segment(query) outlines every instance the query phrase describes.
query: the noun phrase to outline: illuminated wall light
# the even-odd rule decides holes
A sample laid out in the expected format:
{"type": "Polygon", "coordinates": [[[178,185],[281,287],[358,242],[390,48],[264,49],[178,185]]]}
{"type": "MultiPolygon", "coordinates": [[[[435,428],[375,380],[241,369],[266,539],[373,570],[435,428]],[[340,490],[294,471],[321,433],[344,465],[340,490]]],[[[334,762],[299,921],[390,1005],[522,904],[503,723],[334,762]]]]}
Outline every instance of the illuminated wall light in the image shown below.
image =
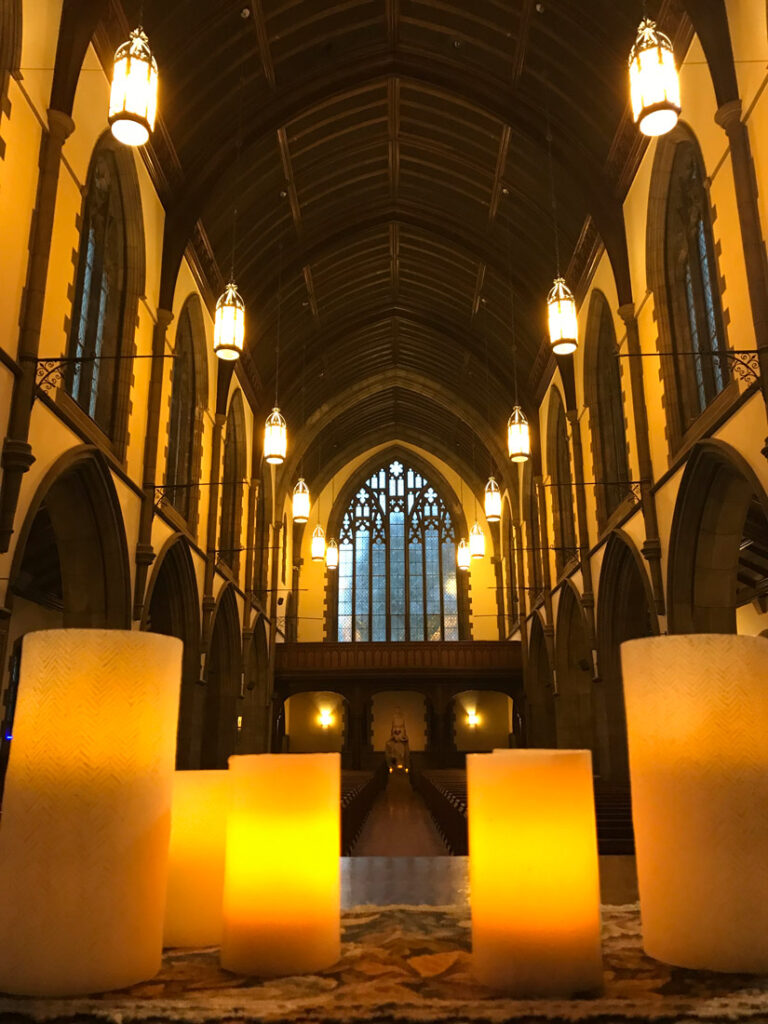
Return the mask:
{"type": "Polygon", "coordinates": [[[274,407],[265,424],[264,445],[264,457],[268,464],[281,465],[285,459],[287,452],[287,427],[286,422],[278,407],[274,407]]]}
{"type": "Polygon", "coordinates": [[[238,714],[237,719],[237,731],[239,734],[242,730],[243,724],[243,716],[238,714]]]}
{"type": "Polygon", "coordinates": [[[642,133],[651,137],[665,134],[672,130],[677,123],[681,110],[679,78],[671,41],[666,35],[658,30],[654,21],[645,17],[640,24],[635,42],[629,56],[630,93],[634,119],[642,133]]]}
{"type": "Polygon", "coordinates": [[[501,517],[502,496],[498,484],[492,475],[485,486],[484,501],[484,507],[486,518],[489,523],[499,522],[501,517]]]}
{"type": "Polygon", "coordinates": [[[318,717],[319,723],[323,729],[328,729],[335,723],[335,717],[331,709],[327,708],[321,708],[318,717]]]}
{"type": "Polygon", "coordinates": [[[524,462],[528,460],[530,453],[530,430],[528,422],[520,406],[515,404],[508,422],[508,450],[509,458],[514,462],[524,462]]]}
{"type": "Polygon", "coordinates": [[[467,725],[471,728],[475,728],[479,726],[481,720],[476,710],[468,710],[467,713],[467,725]]]}
{"type": "Polygon", "coordinates": [[[557,355],[567,355],[575,352],[578,342],[578,331],[575,298],[562,277],[557,277],[554,282],[553,286],[547,298],[549,333],[552,351],[557,355]]]}
{"type": "Polygon", "coordinates": [[[469,543],[469,549],[472,560],[484,557],[485,553],[485,533],[477,520],[470,530],[469,543]]]}
{"type": "Polygon", "coordinates": [[[299,524],[304,524],[308,521],[310,512],[310,495],[308,487],[304,479],[300,478],[296,484],[293,491],[292,510],[293,522],[299,524]]]}
{"type": "Polygon", "coordinates": [[[469,546],[466,539],[461,538],[457,547],[457,568],[462,571],[467,571],[470,566],[471,556],[469,546]]]}
{"type": "Polygon", "coordinates": [[[131,146],[141,146],[147,142],[154,127],[157,108],[158,80],[158,67],[149,47],[147,36],[140,26],[132,31],[128,40],[119,47],[115,54],[110,96],[108,120],[114,137],[123,144],[131,146]]]}

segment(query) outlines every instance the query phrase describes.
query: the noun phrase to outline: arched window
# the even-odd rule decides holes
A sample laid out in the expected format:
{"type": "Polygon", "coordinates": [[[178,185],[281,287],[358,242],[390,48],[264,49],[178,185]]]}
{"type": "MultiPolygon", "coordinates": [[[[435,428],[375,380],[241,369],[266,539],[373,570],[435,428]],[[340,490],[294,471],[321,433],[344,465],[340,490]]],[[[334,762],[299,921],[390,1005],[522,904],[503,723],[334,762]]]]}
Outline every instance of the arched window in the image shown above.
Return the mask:
{"type": "Polygon", "coordinates": [[[601,526],[628,495],[629,468],[622,396],[620,364],[613,321],[608,303],[602,292],[594,290],[591,297],[587,329],[587,376],[585,388],[589,405],[595,472],[599,485],[597,489],[598,518],[601,526]]]}
{"type": "Polygon", "coordinates": [[[541,535],[540,531],[538,503],[531,459],[525,463],[523,474],[523,514],[526,526],[528,554],[528,581],[532,591],[532,599],[536,600],[537,594],[542,588],[541,555],[541,535]]]}
{"type": "Polygon", "coordinates": [[[241,541],[242,500],[245,474],[245,423],[242,397],[240,391],[236,391],[231,400],[225,426],[224,450],[221,483],[222,494],[219,551],[220,559],[237,574],[241,541]]]}
{"type": "Polygon", "coordinates": [[[552,499],[555,543],[555,560],[557,572],[561,573],[569,561],[577,556],[577,546],[573,505],[572,483],[569,444],[565,413],[559,392],[554,387],[551,393],[549,419],[548,467],[550,472],[553,495],[552,499]]]}
{"type": "Polygon", "coordinates": [[[699,148],[693,138],[687,137],[675,145],[667,196],[665,232],[665,275],[675,363],[676,391],[682,430],[686,429],[728,383],[728,366],[723,354],[726,347],[708,196],[705,184],[705,172],[699,148]]]}
{"type": "Polygon", "coordinates": [[[192,489],[189,485],[194,479],[193,463],[195,448],[197,387],[194,344],[189,307],[186,303],[181,312],[177,329],[172,375],[172,385],[168,437],[168,450],[166,466],[166,495],[175,508],[185,519],[189,519],[192,506],[192,489]]]}
{"type": "Polygon", "coordinates": [[[91,163],[83,216],[70,341],[68,355],[80,360],[71,366],[66,379],[67,391],[109,437],[115,435],[118,401],[118,386],[122,373],[119,361],[125,312],[127,260],[123,199],[115,153],[107,146],[99,146],[91,163]]]}
{"type": "Polygon", "coordinates": [[[455,533],[453,521],[444,500],[421,473],[396,460],[374,472],[354,494],[343,516],[339,539],[337,640],[344,641],[459,640],[459,626],[455,533]]]}

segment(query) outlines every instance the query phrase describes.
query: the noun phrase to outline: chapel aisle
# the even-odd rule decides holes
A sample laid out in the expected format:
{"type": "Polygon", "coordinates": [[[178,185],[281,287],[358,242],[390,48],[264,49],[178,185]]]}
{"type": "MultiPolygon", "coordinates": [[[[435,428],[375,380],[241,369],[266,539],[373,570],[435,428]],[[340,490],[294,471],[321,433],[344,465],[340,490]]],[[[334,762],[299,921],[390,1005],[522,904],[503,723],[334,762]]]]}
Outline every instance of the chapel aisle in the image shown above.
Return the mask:
{"type": "Polygon", "coordinates": [[[388,779],[388,784],[375,801],[352,852],[352,856],[418,857],[449,856],[449,852],[434,824],[422,797],[414,791],[407,776],[393,773],[388,779]]]}

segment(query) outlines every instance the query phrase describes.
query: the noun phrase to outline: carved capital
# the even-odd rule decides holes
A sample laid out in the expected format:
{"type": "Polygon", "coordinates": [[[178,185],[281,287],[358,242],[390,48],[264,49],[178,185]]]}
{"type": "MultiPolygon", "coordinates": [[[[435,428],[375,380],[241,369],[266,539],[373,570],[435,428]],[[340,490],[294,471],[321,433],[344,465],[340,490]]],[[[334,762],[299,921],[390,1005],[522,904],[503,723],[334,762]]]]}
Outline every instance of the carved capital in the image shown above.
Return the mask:
{"type": "Polygon", "coordinates": [[[642,545],[642,555],[648,560],[660,559],[661,555],[661,543],[659,538],[653,537],[648,537],[642,545]]]}
{"type": "Polygon", "coordinates": [[[15,470],[25,473],[35,461],[31,446],[28,442],[7,437],[4,441],[1,460],[3,468],[7,470],[15,470]]]}
{"type": "Polygon", "coordinates": [[[47,110],[48,125],[48,129],[51,136],[62,143],[71,135],[75,128],[74,122],[70,116],[64,112],[51,108],[47,110]]]}
{"type": "Polygon", "coordinates": [[[136,547],[135,558],[136,564],[142,566],[148,566],[152,564],[155,558],[155,553],[151,544],[138,543],[136,547]]]}
{"type": "Polygon", "coordinates": [[[627,327],[635,320],[635,310],[634,303],[624,303],[618,307],[617,312],[620,317],[627,327]]]}
{"type": "Polygon", "coordinates": [[[717,110],[715,114],[715,120],[718,125],[722,127],[729,136],[734,131],[742,125],[741,117],[742,109],[742,105],[740,99],[735,99],[722,104],[717,110]]]}

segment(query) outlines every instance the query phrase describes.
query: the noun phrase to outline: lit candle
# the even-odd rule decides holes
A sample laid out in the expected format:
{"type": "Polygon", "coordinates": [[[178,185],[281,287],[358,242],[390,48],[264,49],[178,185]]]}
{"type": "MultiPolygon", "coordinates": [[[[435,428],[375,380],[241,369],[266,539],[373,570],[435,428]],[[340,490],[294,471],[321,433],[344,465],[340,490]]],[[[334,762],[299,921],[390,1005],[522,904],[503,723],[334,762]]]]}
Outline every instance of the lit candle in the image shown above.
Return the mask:
{"type": "Polygon", "coordinates": [[[484,984],[507,992],[516,997],[565,996],[595,991],[602,986],[598,860],[590,751],[511,750],[467,756],[470,891],[474,974],[484,984]]]}
{"type": "Polygon", "coordinates": [[[72,629],[33,632],[24,637],[21,672],[0,829],[0,875],[6,882],[0,903],[0,991],[35,996],[69,996],[124,987],[152,977],[161,967],[163,919],[183,643],[179,639],[138,631],[72,629]]]}
{"type": "Polygon", "coordinates": [[[768,801],[768,646],[766,638],[718,634],[657,636],[623,643],[621,653],[628,732],[634,827],[644,947],[650,956],[685,968],[768,974],[768,831],[765,818],[768,801]]]}
{"type": "Polygon", "coordinates": [[[313,972],[332,965],[340,957],[340,755],[336,753],[232,756],[229,760],[232,783],[230,812],[228,817],[221,959],[222,966],[237,973],[264,976],[276,976],[313,972]]]}
{"type": "Polygon", "coordinates": [[[174,780],[164,937],[165,946],[195,946],[218,945],[221,941],[226,829],[230,784],[229,772],[221,770],[177,771],[174,780]]]}

